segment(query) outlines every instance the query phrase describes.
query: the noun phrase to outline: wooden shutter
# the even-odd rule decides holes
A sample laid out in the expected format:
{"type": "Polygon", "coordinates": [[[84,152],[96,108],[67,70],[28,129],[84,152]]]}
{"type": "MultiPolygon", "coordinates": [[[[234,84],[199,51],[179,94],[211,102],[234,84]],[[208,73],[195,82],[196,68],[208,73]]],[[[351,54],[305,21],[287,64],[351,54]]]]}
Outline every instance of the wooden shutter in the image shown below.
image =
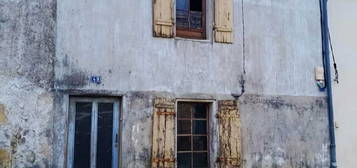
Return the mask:
{"type": "Polygon", "coordinates": [[[217,116],[219,125],[219,147],[220,147],[218,160],[220,168],[237,168],[241,167],[241,146],[240,123],[240,113],[239,113],[237,101],[233,100],[223,100],[218,102],[218,112],[217,116]]]}
{"type": "Polygon", "coordinates": [[[153,135],[152,158],[152,168],[174,168],[175,164],[175,152],[174,148],[175,128],[174,129],[175,121],[175,100],[173,99],[160,98],[156,98],[154,101],[153,127],[153,135]]]}
{"type": "Polygon", "coordinates": [[[172,0],[153,0],[153,12],[154,32],[154,36],[159,37],[165,37],[170,38],[168,37],[173,37],[173,15],[172,17],[173,11],[172,13],[173,5],[172,0]]]}
{"type": "Polygon", "coordinates": [[[214,22],[215,20],[214,27],[214,32],[215,40],[216,42],[227,43],[233,43],[233,0],[215,0],[215,17],[214,22]]]}

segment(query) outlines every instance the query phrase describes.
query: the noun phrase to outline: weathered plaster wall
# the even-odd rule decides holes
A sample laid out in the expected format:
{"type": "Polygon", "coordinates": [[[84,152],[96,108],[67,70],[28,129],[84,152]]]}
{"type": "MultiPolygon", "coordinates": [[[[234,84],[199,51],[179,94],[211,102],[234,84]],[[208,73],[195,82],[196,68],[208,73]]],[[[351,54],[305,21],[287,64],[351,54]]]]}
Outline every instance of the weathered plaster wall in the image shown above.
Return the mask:
{"type": "MultiPolygon", "coordinates": [[[[150,166],[151,150],[151,131],[152,99],[156,96],[166,96],[178,98],[211,99],[232,99],[231,94],[241,94],[244,85],[245,94],[240,98],[243,130],[244,167],[326,167],[328,163],[328,139],[325,94],[318,91],[314,78],[314,67],[322,65],[319,4],[318,0],[288,1],[268,0],[264,1],[248,0],[234,0],[234,45],[214,43],[211,36],[212,24],[207,25],[209,31],[207,40],[164,39],[152,37],[152,1],[132,1],[128,0],[118,1],[111,0],[104,2],[91,0],[87,1],[81,0],[77,1],[63,0],[58,3],[58,18],[55,75],[55,88],[61,92],[57,102],[60,113],[56,114],[55,144],[58,144],[54,152],[56,160],[54,164],[61,168],[64,163],[64,156],[66,128],[66,113],[68,94],[92,94],[123,95],[122,162],[123,167],[146,167],[150,166]],[[99,85],[89,83],[90,75],[101,75],[103,82],[99,85]],[[77,91],[72,92],[66,89],[77,91]]],[[[212,23],[212,1],[208,1],[208,23],[212,23]]],[[[215,140],[212,147],[217,145],[215,140]]]]}
{"type": "Polygon", "coordinates": [[[261,1],[253,0],[244,0],[243,4],[244,22],[244,29],[245,87],[245,93],[240,99],[241,107],[244,165],[248,167],[260,168],[265,167],[329,167],[329,143],[327,126],[327,112],[325,96],[325,92],[319,92],[314,79],[314,68],[322,65],[320,15],[319,0],[290,1],[270,0],[261,1]]]}
{"type": "MultiPolygon", "coordinates": [[[[154,97],[167,97],[221,100],[234,98],[230,94],[241,94],[244,85],[245,94],[240,98],[241,106],[243,147],[244,167],[326,167],[328,163],[328,143],[326,107],[324,93],[319,92],[314,81],[314,66],[321,66],[321,42],[318,0],[287,1],[273,0],[258,1],[254,0],[234,0],[234,44],[215,44],[209,31],[207,40],[165,39],[152,37],[152,1],[112,0],[105,1],[85,0],[72,1],[66,0],[58,1],[57,10],[55,1],[25,0],[10,1],[0,0],[0,103],[5,106],[4,117],[0,118],[0,159],[9,157],[13,166],[24,167],[55,167],[62,168],[65,164],[68,106],[69,95],[91,94],[98,95],[122,96],[123,125],[122,130],[122,167],[148,167],[150,163],[151,147],[152,101],[154,97]],[[103,81],[100,85],[89,83],[90,75],[100,75],[103,81]],[[54,84],[54,92],[50,91],[54,84]]],[[[208,30],[212,30],[213,1],[208,0],[208,30]]],[[[211,160],[215,159],[217,140],[211,143],[213,150],[211,160]]],[[[216,111],[212,111],[212,118],[216,111]]]]}
{"type": "MultiPolygon", "coordinates": [[[[357,71],[356,65],[357,59],[356,55],[357,51],[356,45],[357,33],[357,24],[356,20],[357,16],[357,1],[351,0],[341,0],[337,1],[329,1],[329,17],[331,36],[333,46],[337,62],[339,74],[339,84],[334,82],[333,89],[333,95],[336,126],[336,137],[337,159],[337,163],[339,167],[357,167],[357,160],[355,159],[357,146],[357,125],[356,121],[357,115],[356,97],[357,91],[356,92],[357,81],[356,77],[357,71]]],[[[332,69],[332,74],[335,74],[332,69]]]]}
{"type": "MultiPolygon", "coordinates": [[[[151,164],[152,124],[152,99],[156,96],[168,96],[178,98],[202,98],[209,99],[228,98],[232,100],[231,93],[240,94],[243,71],[242,36],[241,1],[234,0],[234,18],[234,34],[235,40],[234,44],[226,44],[214,43],[212,37],[212,21],[213,1],[208,1],[208,40],[198,40],[154,38],[152,28],[152,1],[112,0],[107,1],[83,0],[76,1],[64,0],[58,2],[57,25],[57,35],[55,74],[55,87],[58,91],[77,90],[82,94],[87,93],[114,95],[123,95],[122,162],[122,167],[147,167],[151,164]],[[90,75],[100,75],[103,81],[100,85],[89,83],[90,75]]],[[[54,165],[62,167],[65,161],[63,151],[66,147],[66,119],[67,113],[62,112],[55,115],[56,126],[54,139],[56,146],[54,152],[55,156],[54,165]]],[[[60,95],[56,106],[59,111],[66,111],[66,93],[60,95]]],[[[211,154],[214,161],[215,154],[211,154]]]]}
{"type": "Polygon", "coordinates": [[[326,94],[322,92],[319,92],[316,86],[314,76],[314,68],[317,66],[322,66],[321,37],[319,0],[302,0],[298,1],[292,0],[244,0],[244,41],[245,46],[244,51],[246,75],[246,93],[251,94],[280,95],[307,96],[321,96],[326,94]]]}
{"type": "Polygon", "coordinates": [[[279,167],[285,168],[318,167],[320,168],[329,166],[329,154],[328,149],[329,145],[328,132],[328,123],[326,115],[326,111],[327,105],[324,97],[294,96],[272,96],[250,95],[245,95],[241,100],[241,115],[242,125],[244,166],[248,168],[279,167]]]}
{"type": "Polygon", "coordinates": [[[212,1],[208,1],[208,29],[209,40],[191,40],[167,38],[153,38],[152,23],[152,1],[110,0],[105,2],[92,0],[63,0],[58,3],[58,26],[57,30],[59,35],[57,39],[56,88],[61,89],[83,89],[131,91],[156,91],[190,93],[221,94],[241,93],[240,83],[242,72],[242,37],[241,0],[234,0],[234,34],[235,40],[233,45],[227,44],[213,43],[211,38],[212,28],[212,1]],[[103,81],[102,85],[88,84],[90,75],[101,75],[103,81]]]}
{"type": "Polygon", "coordinates": [[[36,0],[0,0],[0,106],[2,106],[0,111],[5,119],[0,122],[0,167],[50,167],[52,156],[52,109],[53,97],[50,90],[52,86],[54,72],[52,67],[55,47],[54,45],[56,5],[54,1],[50,0],[46,1],[36,0]]]}

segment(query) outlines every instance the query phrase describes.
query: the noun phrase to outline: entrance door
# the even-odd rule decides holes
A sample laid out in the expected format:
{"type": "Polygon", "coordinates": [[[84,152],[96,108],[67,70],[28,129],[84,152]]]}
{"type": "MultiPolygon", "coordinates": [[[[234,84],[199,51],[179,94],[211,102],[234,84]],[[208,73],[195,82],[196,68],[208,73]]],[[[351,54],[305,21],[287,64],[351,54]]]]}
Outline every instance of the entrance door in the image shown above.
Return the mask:
{"type": "Polygon", "coordinates": [[[119,162],[118,158],[119,144],[119,102],[117,99],[97,98],[71,98],[70,102],[69,125],[67,165],[68,168],[118,168],[119,162]]]}

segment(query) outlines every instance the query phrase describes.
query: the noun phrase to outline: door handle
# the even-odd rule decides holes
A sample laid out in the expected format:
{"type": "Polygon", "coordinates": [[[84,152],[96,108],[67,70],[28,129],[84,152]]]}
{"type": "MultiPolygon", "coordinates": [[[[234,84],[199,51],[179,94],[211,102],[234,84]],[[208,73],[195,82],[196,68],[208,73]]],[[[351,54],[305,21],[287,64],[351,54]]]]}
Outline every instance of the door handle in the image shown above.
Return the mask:
{"type": "Polygon", "coordinates": [[[115,137],[115,146],[117,149],[118,145],[118,134],[116,134],[115,137]]]}

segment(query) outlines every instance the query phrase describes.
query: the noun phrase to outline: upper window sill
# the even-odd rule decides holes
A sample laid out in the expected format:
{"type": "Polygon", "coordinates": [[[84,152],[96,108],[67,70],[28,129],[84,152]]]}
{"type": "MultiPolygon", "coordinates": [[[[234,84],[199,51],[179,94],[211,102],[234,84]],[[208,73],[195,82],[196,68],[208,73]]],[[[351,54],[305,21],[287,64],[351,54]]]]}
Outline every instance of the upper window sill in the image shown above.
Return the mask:
{"type": "Polygon", "coordinates": [[[174,37],[175,40],[184,41],[200,42],[203,43],[211,43],[211,40],[209,39],[195,39],[180,37],[174,37]]]}

